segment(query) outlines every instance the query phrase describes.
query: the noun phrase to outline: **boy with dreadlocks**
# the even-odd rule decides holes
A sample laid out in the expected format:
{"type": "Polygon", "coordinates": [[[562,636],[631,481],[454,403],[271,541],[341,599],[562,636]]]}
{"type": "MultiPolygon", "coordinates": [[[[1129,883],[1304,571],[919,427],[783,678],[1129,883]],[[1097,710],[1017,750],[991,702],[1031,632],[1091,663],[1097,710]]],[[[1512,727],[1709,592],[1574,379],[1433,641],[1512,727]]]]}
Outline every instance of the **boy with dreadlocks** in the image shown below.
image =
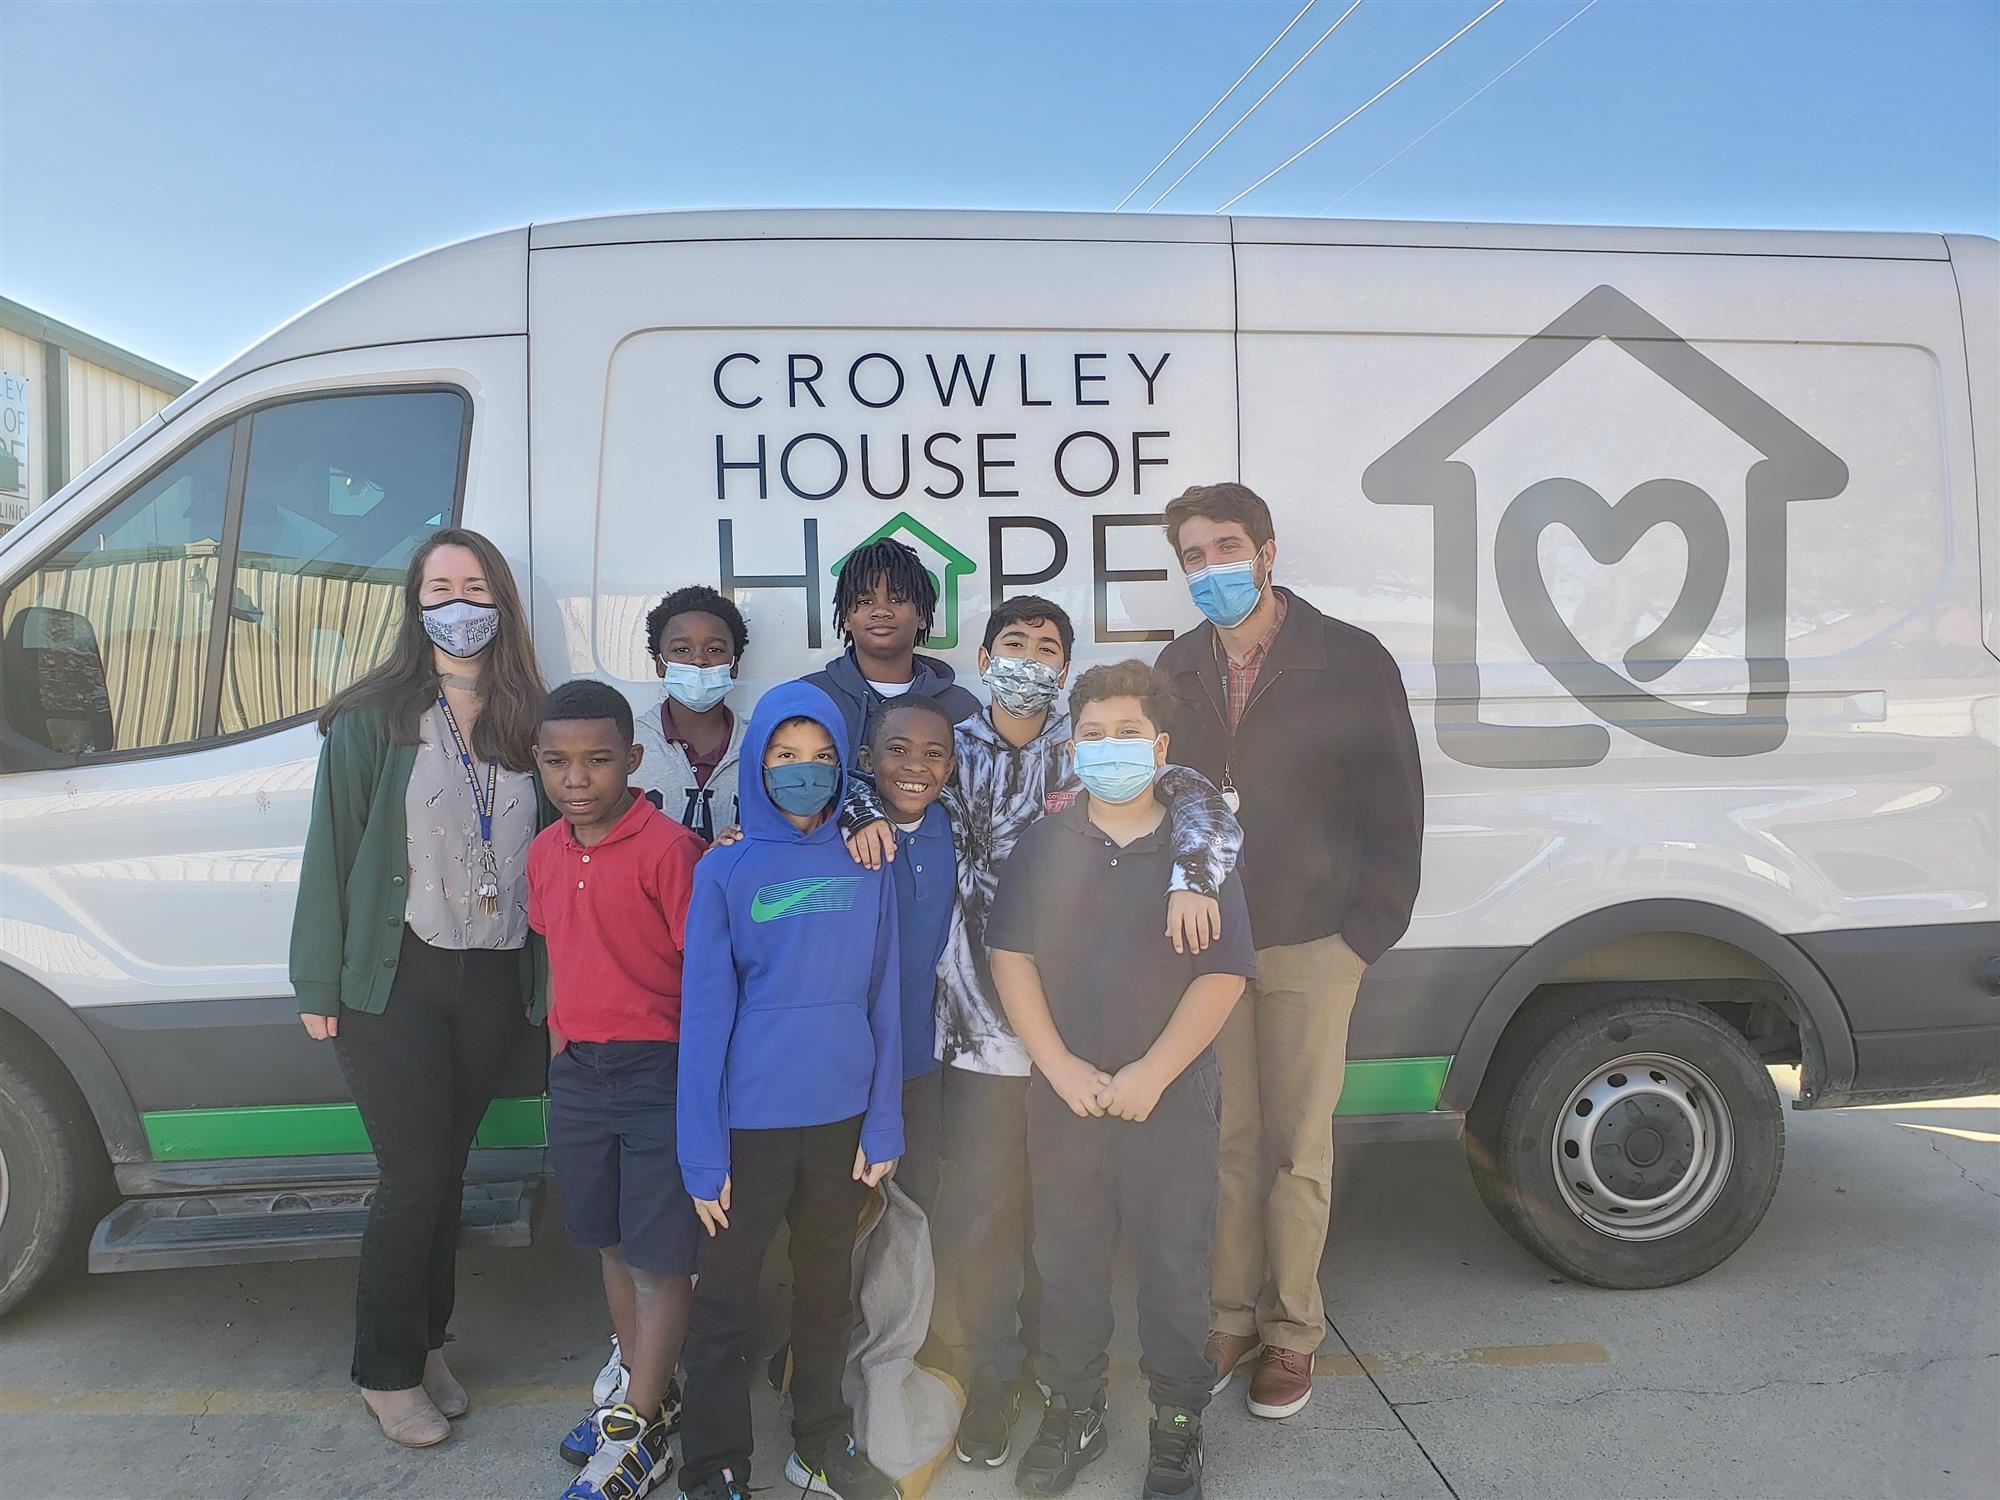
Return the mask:
{"type": "Polygon", "coordinates": [[[831,696],[845,719],[848,743],[857,757],[870,740],[872,721],[892,700],[911,693],[933,699],[954,725],[980,712],[978,698],[956,683],[954,671],[945,661],[916,652],[917,642],[931,634],[938,598],[937,584],[912,548],[887,536],[857,547],[842,564],[835,586],[834,615],[847,650],[805,680],[831,696]]]}

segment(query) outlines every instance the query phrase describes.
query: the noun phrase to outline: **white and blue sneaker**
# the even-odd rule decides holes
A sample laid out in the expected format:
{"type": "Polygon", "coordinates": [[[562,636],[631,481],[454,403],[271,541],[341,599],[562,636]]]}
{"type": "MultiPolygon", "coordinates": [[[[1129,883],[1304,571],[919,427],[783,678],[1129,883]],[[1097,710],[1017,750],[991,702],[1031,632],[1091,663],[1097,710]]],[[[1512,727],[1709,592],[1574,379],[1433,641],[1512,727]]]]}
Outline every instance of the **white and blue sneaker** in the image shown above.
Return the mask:
{"type": "MultiPolygon", "coordinates": [[[[629,1383],[629,1377],[616,1388],[615,1399],[599,1403],[564,1436],[559,1446],[560,1456],[573,1466],[584,1467],[596,1452],[601,1441],[601,1422],[604,1415],[623,1402],[629,1383]]],[[[660,1417],[667,1433],[671,1436],[680,1430],[683,1404],[682,1391],[678,1381],[670,1381],[660,1417]]]]}
{"type": "Polygon", "coordinates": [[[611,1405],[623,1400],[629,1385],[630,1374],[623,1361],[620,1343],[615,1333],[610,1340],[610,1351],[608,1359],[595,1378],[592,1390],[593,1404],[600,1406],[611,1405]]]}
{"type": "Polygon", "coordinates": [[[670,1474],[673,1462],[664,1421],[647,1421],[627,1405],[614,1405],[600,1415],[593,1414],[599,1441],[595,1452],[560,1500],[640,1500],[651,1492],[670,1474]]]}

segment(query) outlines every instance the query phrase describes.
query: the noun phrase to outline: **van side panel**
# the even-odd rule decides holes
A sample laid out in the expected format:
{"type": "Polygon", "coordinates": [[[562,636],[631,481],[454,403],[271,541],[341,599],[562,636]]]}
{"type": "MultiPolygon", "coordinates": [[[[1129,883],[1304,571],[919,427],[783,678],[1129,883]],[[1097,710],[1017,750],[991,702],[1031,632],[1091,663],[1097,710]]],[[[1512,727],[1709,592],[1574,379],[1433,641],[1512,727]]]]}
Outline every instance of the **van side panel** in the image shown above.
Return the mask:
{"type": "MultiPolygon", "coordinates": [[[[1411,934],[1371,977],[1355,1016],[1351,1053],[1369,1057],[1462,1025],[1488,987],[1479,978],[1601,907],[1662,897],[1738,914],[1821,955],[1877,948],[1924,964],[1942,986],[1917,998],[1871,964],[1829,966],[1864,1088],[1874,1060],[1906,1077],[1915,1065],[1863,1040],[1993,1019],[1964,955],[1999,950],[2000,794],[1990,728],[1991,660],[1979,646],[1976,514],[1956,291],[1942,262],[1248,244],[1237,246],[1244,481],[1274,502],[1282,580],[1381,637],[1401,663],[1425,746],[1430,819],[1423,888],[1411,934]],[[1463,989],[1417,970],[1462,974],[1463,989]]],[[[1980,1075],[1958,1032],[1933,1043],[1937,1077],[1980,1075]]]]}

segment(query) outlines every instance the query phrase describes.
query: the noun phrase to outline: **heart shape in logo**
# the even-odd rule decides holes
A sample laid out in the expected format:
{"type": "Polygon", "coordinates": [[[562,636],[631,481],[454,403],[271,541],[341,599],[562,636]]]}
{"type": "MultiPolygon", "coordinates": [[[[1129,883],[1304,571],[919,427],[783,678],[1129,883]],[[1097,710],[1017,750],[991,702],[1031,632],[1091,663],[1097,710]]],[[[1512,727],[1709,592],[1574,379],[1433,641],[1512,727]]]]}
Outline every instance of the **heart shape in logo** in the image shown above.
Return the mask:
{"type": "Polygon", "coordinates": [[[1502,598],[1525,646],[1575,697],[1631,696],[1633,681],[1654,681],[1683,662],[1712,623],[1726,583],[1730,547],[1727,523],[1708,492],[1684,480],[1656,479],[1641,483],[1612,505],[1593,488],[1572,478],[1546,478],[1522,491],[1501,518],[1495,541],[1495,567],[1502,598]],[[1679,594],[1658,627],[1626,650],[1623,660],[1630,679],[1591,658],[1552,601],[1539,557],[1540,536],[1548,527],[1560,524],[1572,531],[1598,563],[1617,564],[1653,529],[1666,524],[1682,532],[1688,559],[1679,594]]]}

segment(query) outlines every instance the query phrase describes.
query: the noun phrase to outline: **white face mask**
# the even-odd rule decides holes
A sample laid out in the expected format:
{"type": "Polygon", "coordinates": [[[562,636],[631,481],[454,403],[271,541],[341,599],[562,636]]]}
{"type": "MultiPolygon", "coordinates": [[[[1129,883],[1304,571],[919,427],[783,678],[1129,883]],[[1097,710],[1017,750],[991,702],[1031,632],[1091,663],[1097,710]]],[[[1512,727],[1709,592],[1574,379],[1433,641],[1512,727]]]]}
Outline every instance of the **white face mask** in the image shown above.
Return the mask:
{"type": "Polygon", "coordinates": [[[463,659],[478,655],[494,638],[499,628],[499,609],[495,606],[462,599],[454,599],[422,607],[422,622],[427,635],[437,647],[453,657],[463,659]]]}
{"type": "Polygon", "coordinates": [[[666,664],[664,680],[665,693],[671,699],[695,712],[705,712],[721,703],[733,686],[732,668],[728,665],[702,666],[670,661],[666,664]]]}

